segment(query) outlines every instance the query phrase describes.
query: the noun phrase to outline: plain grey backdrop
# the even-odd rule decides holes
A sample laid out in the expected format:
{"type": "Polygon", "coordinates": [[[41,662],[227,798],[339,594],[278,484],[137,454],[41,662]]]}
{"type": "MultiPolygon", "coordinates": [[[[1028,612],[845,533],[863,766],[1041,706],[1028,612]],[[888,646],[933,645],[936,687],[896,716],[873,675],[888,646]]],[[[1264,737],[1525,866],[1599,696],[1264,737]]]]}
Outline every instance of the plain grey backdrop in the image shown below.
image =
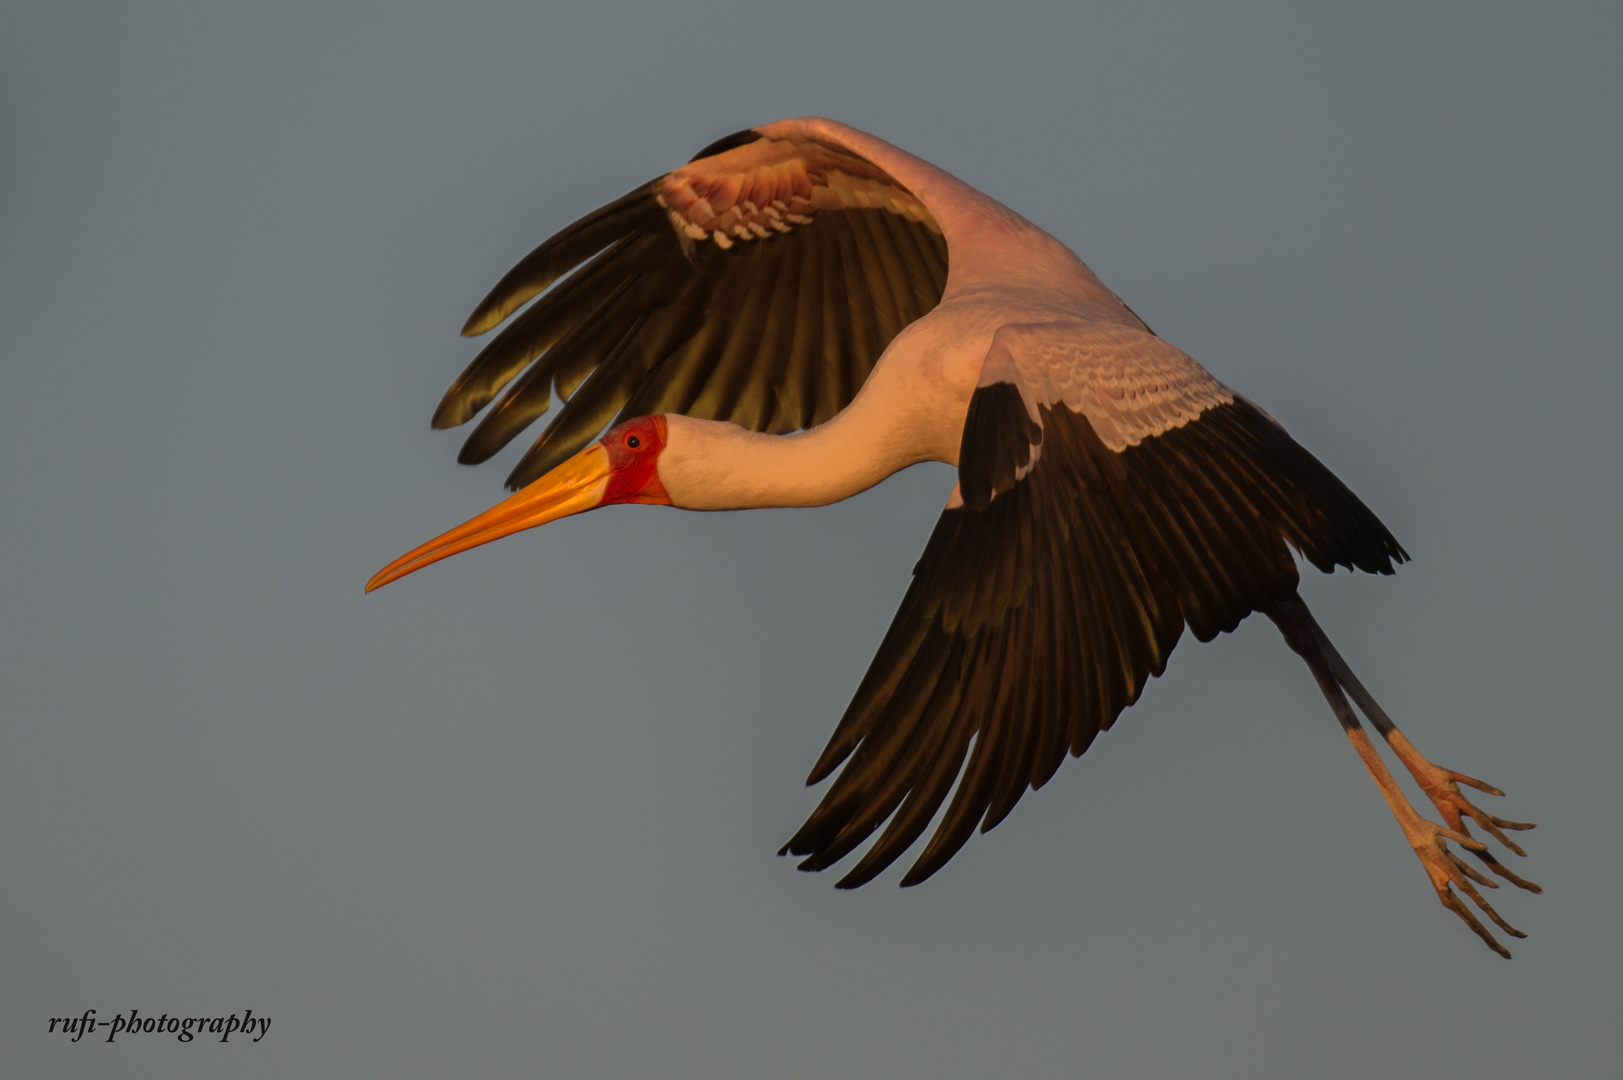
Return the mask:
{"type": "Polygon", "coordinates": [[[0,1069],[14,1077],[1127,1077],[1612,1076],[1623,1059],[1618,795],[1623,406],[1623,6],[1596,4],[833,3],[87,4],[57,1],[0,7],[0,868],[0,1069]],[[880,638],[954,477],[920,467],[834,509],[711,515],[619,507],[505,540],[363,598],[362,582],[393,556],[494,502],[519,445],[480,470],[454,464],[460,434],[429,431],[428,413],[477,346],[455,336],[463,316],[509,265],[554,230],[739,127],[801,114],[828,114],[897,142],[1004,201],[1068,243],[1161,334],[1270,410],[1372,505],[1416,558],[1394,578],[1307,573],[1303,592],[1352,664],[1426,753],[1505,787],[1504,814],[1538,821],[1524,868],[1548,893],[1496,896],[1531,937],[1502,962],[1443,909],[1301,664],[1261,619],[1204,647],[1189,637],[1117,727],[921,889],[896,889],[900,867],[853,895],[773,854],[817,800],[802,782],[880,638]],[[259,1045],[146,1037],[72,1044],[46,1030],[52,1016],[141,1012],[272,1017],[259,1045]]]}

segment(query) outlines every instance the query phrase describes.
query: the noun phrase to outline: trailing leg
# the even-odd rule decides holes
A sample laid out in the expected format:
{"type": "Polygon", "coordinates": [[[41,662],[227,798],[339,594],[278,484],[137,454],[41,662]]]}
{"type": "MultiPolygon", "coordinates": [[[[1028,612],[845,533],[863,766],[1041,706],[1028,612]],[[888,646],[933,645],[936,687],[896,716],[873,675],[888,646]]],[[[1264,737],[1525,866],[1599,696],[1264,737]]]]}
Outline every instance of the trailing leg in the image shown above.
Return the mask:
{"type": "MultiPolygon", "coordinates": [[[[1470,835],[1463,818],[1469,818],[1512,853],[1525,857],[1525,850],[1505,834],[1504,830],[1522,831],[1534,828],[1534,824],[1506,820],[1487,813],[1472,803],[1460,790],[1461,784],[1501,798],[1504,792],[1480,780],[1439,766],[1422,755],[1395,724],[1354,674],[1298,596],[1292,603],[1300,610],[1292,613],[1314,637],[1335,678],[1374,725],[1451,828],[1470,835]]],[[[1526,890],[1541,894],[1541,887],[1509,870],[1489,850],[1472,852],[1495,874],[1526,890]]]]}
{"type": "MultiPolygon", "coordinates": [[[[1266,613],[1279,628],[1291,648],[1306,661],[1326,699],[1405,834],[1443,905],[1460,917],[1491,949],[1508,959],[1510,955],[1454,892],[1455,887],[1506,933],[1519,938],[1526,935],[1505,922],[1475,887],[1497,888],[1498,884],[1476,872],[1447,847],[1450,840],[1478,855],[1497,873],[1537,892],[1537,887],[1510,874],[1488,853],[1484,844],[1464,831],[1462,813],[1476,819],[1481,812],[1458,794],[1458,782],[1494,790],[1468,777],[1438,768],[1417,753],[1353,676],[1320,629],[1299,596],[1272,606],[1266,613]],[[1352,709],[1343,690],[1350,692],[1443,814],[1448,825],[1439,825],[1422,817],[1403,794],[1352,709]],[[1435,788],[1444,798],[1431,794],[1435,788]]],[[[1526,827],[1489,817],[1498,827],[1526,827]]]]}

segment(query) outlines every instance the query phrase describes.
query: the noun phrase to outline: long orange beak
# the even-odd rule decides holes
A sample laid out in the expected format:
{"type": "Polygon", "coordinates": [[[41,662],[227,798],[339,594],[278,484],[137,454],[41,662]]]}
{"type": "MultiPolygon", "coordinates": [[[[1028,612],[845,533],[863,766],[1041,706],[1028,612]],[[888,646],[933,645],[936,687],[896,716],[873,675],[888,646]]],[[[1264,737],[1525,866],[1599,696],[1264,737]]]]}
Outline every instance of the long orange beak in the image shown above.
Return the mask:
{"type": "Polygon", "coordinates": [[[601,503],[611,471],[608,453],[596,442],[550,472],[478,516],[403,555],[380,570],[368,582],[365,589],[368,593],[444,558],[500,538],[596,507],[601,503]]]}

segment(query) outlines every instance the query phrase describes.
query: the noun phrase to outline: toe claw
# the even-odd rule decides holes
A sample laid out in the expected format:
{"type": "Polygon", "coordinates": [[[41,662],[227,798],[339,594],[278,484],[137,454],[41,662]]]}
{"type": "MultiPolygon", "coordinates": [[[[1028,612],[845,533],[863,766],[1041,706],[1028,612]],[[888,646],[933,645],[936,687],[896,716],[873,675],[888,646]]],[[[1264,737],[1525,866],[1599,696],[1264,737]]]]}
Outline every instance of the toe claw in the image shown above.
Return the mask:
{"type": "Polygon", "coordinates": [[[1439,898],[1444,906],[1456,914],[1495,952],[1507,960],[1511,958],[1510,952],[1501,944],[1492,935],[1446,885],[1438,890],[1439,898]]]}
{"type": "Polygon", "coordinates": [[[1527,935],[1523,932],[1509,924],[1488,904],[1477,897],[1478,906],[1507,934],[1518,939],[1525,939],[1527,935]]]}
{"type": "Polygon", "coordinates": [[[1475,807],[1469,806],[1472,819],[1502,845],[1519,856],[1525,857],[1526,853],[1519,844],[1513,841],[1503,832],[1504,827],[1519,831],[1533,827],[1524,823],[1510,822],[1484,813],[1475,807]]]}
{"type": "Polygon", "coordinates": [[[1474,902],[1476,906],[1492,920],[1502,930],[1511,936],[1519,938],[1526,938],[1525,934],[1507,923],[1476,889],[1467,881],[1456,878],[1454,883],[1474,902]]]}
{"type": "Polygon", "coordinates": [[[1486,865],[1492,873],[1509,881],[1520,888],[1538,894],[1543,892],[1541,886],[1520,876],[1506,867],[1489,852],[1475,852],[1476,857],[1486,865]]]}
{"type": "Polygon", "coordinates": [[[1488,794],[1504,797],[1503,791],[1485,782],[1460,773],[1449,770],[1446,776],[1457,783],[1462,783],[1488,794]]]}
{"type": "Polygon", "coordinates": [[[1508,850],[1520,857],[1526,857],[1526,851],[1519,845],[1512,841],[1507,837],[1497,828],[1488,827],[1487,831],[1492,835],[1508,850]]]}

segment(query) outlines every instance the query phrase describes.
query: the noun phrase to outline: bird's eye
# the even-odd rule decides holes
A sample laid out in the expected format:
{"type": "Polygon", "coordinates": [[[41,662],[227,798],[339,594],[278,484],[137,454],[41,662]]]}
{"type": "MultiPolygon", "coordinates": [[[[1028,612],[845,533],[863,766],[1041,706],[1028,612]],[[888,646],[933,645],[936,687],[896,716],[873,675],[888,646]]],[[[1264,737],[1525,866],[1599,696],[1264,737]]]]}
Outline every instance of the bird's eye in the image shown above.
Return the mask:
{"type": "Polygon", "coordinates": [[[634,450],[640,448],[641,444],[640,438],[634,435],[627,437],[626,443],[627,447],[634,450]]]}

